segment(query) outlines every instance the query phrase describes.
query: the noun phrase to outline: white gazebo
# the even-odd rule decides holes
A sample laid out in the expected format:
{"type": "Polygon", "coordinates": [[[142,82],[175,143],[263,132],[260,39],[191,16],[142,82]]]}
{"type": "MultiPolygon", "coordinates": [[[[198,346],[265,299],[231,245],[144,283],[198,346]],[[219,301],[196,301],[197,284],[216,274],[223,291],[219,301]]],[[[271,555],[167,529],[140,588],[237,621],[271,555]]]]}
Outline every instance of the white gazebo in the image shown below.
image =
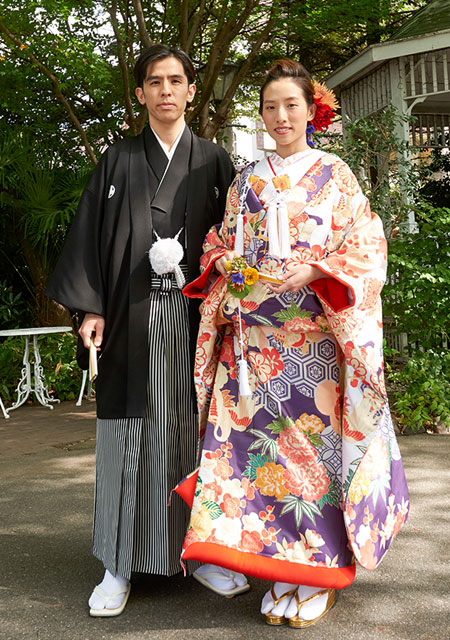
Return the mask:
{"type": "Polygon", "coordinates": [[[344,130],[346,121],[368,116],[391,104],[403,115],[417,117],[414,126],[410,127],[407,121],[398,124],[397,134],[402,139],[421,149],[449,148],[450,110],[450,0],[434,0],[420,10],[397,31],[388,41],[368,47],[326,78],[326,84],[335,91],[340,101],[344,130]]]}

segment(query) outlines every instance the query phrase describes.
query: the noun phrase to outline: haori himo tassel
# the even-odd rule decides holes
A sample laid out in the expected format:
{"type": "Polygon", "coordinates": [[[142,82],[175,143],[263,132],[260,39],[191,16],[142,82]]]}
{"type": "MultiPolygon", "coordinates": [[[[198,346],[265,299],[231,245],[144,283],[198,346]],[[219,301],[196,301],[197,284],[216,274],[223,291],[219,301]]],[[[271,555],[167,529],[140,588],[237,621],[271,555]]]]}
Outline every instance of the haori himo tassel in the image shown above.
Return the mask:
{"type": "Polygon", "coordinates": [[[153,271],[158,275],[162,275],[170,273],[174,273],[177,284],[180,289],[185,285],[185,277],[179,265],[184,255],[184,250],[178,239],[182,230],[181,228],[174,238],[160,238],[156,232],[154,232],[157,239],[149,251],[149,258],[153,271]]]}

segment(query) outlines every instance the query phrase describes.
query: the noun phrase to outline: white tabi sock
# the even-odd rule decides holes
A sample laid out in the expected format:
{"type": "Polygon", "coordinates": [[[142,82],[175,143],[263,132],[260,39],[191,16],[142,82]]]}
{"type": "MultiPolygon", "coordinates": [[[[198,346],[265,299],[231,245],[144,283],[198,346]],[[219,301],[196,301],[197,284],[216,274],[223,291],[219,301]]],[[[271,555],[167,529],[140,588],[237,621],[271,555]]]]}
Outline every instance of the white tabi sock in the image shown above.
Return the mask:
{"type": "MultiPolygon", "coordinates": [[[[263,598],[261,606],[261,614],[271,613],[276,616],[282,616],[289,618],[296,616],[298,613],[299,617],[305,620],[312,620],[318,617],[325,610],[328,599],[328,594],[325,594],[303,605],[298,612],[297,602],[294,595],[283,598],[275,607],[273,597],[270,589],[263,598]]],[[[299,586],[286,583],[274,583],[274,591],[277,600],[284,594],[297,588],[300,601],[303,601],[324,589],[321,587],[299,586]]]]}
{"type": "Polygon", "coordinates": [[[209,577],[206,579],[215,587],[225,591],[232,590],[236,587],[240,587],[247,584],[247,579],[243,574],[235,572],[225,568],[210,564],[204,564],[197,569],[195,573],[201,575],[213,572],[218,573],[223,575],[223,578],[209,577]]]}
{"type": "MultiPolygon", "coordinates": [[[[326,607],[328,599],[328,594],[326,593],[321,596],[310,601],[301,606],[299,612],[297,606],[295,599],[292,599],[287,608],[284,614],[286,618],[290,618],[296,616],[298,611],[299,617],[304,620],[313,620],[323,613],[326,607]]],[[[300,585],[298,588],[298,594],[300,601],[303,601],[315,594],[323,590],[323,587],[313,587],[300,585]]]]}
{"type": "MultiPolygon", "coordinates": [[[[98,594],[93,591],[89,599],[88,604],[91,609],[100,610],[106,608],[111,609],[115,609],[121,606],[127,594],[122,593],[107,601],[107,607],[104,599],[98,594]]],[[[106,569],[103,580],[98,586],[108,595],[112,594],[124,587],[128,585],[129,581],[125,578],[119,575],[114,576],[106,569]]]]}
{"type": "MultiPolygon", "coordinates": [[[[293,595],[283,598],[274,608],[274,600],[270,589],[264,596],[261,605],[261,613],[266,614],[271,612],[274,616],[285,616],[286,610],[293,600],[295,604],[295,599],[293,595]]],[[[286,583],[275,582],[273,586],[274,592],[277,600],[279,598],[284,594],[296,589],[297,585],[286,583]]]]}

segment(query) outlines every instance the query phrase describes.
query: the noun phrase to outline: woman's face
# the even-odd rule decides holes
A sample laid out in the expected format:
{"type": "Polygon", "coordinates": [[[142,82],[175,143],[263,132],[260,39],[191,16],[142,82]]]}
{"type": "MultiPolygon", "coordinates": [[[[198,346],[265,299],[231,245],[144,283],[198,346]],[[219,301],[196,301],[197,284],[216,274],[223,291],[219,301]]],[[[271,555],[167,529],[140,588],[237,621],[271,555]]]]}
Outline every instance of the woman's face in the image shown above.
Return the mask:
{"type": "Polygon", "coordinates": [[[270,83],[266,88],[263,96],[262,117],[268,133],[276,141],[276,151],[281,157],[285,158],[295,153],[308,149],[306,134],[306,128],[309,121],[313,119],[315,112],[315,106],[308,106],[301,87],[293,80],[289,78],[281,78],[270,83]]]}

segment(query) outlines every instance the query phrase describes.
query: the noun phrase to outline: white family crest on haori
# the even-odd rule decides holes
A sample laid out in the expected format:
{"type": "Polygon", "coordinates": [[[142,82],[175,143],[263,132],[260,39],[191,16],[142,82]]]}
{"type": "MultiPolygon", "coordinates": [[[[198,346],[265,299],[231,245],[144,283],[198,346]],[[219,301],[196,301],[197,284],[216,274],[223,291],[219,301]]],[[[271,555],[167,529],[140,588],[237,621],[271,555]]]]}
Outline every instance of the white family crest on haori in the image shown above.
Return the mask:
{"type": "Polygon", "coordinates": [[[115,193],[115,187],[114,185],[110,185],[108,196],[108,199],[112,198],[115,193]]]}
{"type": "Polygon", "coordinates": [[[156,232],[154,232],[157,239],[149,251],[149,258],[153,271],[158,275],[162,275],[170,273],[174,273],[177,284],[180,289],[185,285],[185,279],[179,264],[183,257],[184,253],[184,249],[178,239],[182,230],[181,228],[174,238],[160,238],[156,232]]]}

